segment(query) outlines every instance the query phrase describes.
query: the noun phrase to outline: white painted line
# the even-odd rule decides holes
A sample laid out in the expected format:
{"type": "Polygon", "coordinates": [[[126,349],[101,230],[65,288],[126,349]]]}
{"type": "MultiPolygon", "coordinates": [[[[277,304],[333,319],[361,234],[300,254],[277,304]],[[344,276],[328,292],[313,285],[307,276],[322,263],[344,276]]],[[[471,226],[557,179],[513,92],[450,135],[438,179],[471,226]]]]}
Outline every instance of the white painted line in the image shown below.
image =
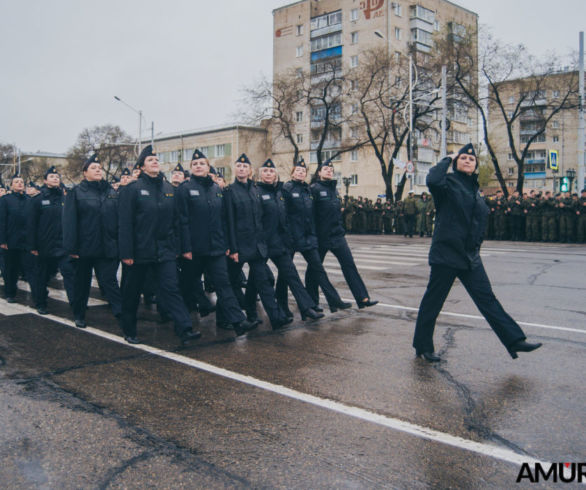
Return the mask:
{"type": "MultiPolygon", "coordinates": [[[[90,334],[145,352],[203,371],[283,396],[372,423],[417,437],[496,459],[520,466],[524,463],[534,464],[538,462],[549,464],[492,444],[473,441],[446,433],[360,408],[297,391],[284,386],[271,383],[246,375],[235,372],[177,354],[144,344],[134,345],[129,344],[121,337],[90,327],[83,329],[76,328],[72,322],[53,315],[47,315],[43,317],[68,326],[82,332],[90,334]]],[[[37,314],[35,310],[21,305],[23,312],[37,314]]]]}
{"type": "MultiPolygon", "coordinates": [[[[61,301],[68,303],[67,295],[64,289],[57,289],[49,287],[47,289],[49,293],[49,298],[61,301]]],[[[103,300],[97,299],[90,296],[88,299],[88,306],[99,306],[108,304],[108,302],[103,300]]],[[[18,280],[18,289],[28,292],[30,292],[30,286],[27,282],[18,280]]]]}
{"type": "MultiPolygon", "coordinates": [[[[569,332],[586,334],[586,329],[576,329],[567,327],[547,325],[534,323],[524,322],[518,322],[518,324],[524,326],[569,332]]],[[[479,320],[486,320],[483,316],[440,311],[440,315],[450,316],[464,318],[479,320]]],[[[398,305],[393,305],[381,303],[378,303],[375,307],[377,306],[408,311],[418,312],[419,308],[409,307],[398,305]]],[[[353,299],[343,298],[344,301],[353,301],[353,299]]]]}

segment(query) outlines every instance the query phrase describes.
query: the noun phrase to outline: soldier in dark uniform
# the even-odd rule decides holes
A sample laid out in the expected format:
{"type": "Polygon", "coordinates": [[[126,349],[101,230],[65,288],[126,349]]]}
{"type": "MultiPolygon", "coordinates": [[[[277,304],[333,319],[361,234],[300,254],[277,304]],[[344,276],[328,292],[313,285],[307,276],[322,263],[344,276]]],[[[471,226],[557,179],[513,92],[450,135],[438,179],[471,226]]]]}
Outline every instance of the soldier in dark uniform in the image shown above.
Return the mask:
{"type": "Polygon", "coordinates": [[[395,229],[396,234],[400,235],[404,234],[405,230],[404,207],[404,201],[398,199],[394,204],[395,229]]]}
{"type": "Polygon", "coordinates": [[[292,322],[279,307],[271,281],[272,274],[266,263],[268,252],[262,220],[263,212],[259,190],[250,178],[252,166],[247,156],[243,153],[237,160],[235,164],[235,182],[225,190],[227,199],[228,215],[230,260],[229,267],[230,281],[241,306],[246,308],[248,320],[252,322],[257,322],[256,304],[252,305],[246,302],[240,286],[242,267],[246,262],[249,266],[249,271],[248,283],[252,282],[258,293],[273,329],[278,329],[292,322]]]}
{"type": "Polygon", "coordinates": [[[577,243],[586,243],[586,188],[581,190],[581,195],[578,201],[578,208],[576,212],[577,218],[577,231],[576,235],[577,239],[577,243]]]}
{"type": "Polygon", "coordinates": [[[23,272],[33,291],[34,285],[31,277],[30,258],[26,251],[26,218],[27,206],[29,198],[25,193],[25,182],[17,172],[11,179],[11,192],[0,199],[0,246],[3,250],[4,256],[4,272],[5,294],[7,302],[14,303],[17,290],[17,283],[19,275],[23,272]]]}
{"type": "Polygon", "coordinates": [[[494,227],[494,238],[497,240],[505,240],[507,236],[507,230],[506,213],[507,211],[506,200],[501,190],[497,190],[494,205],[494,217],[493,221],[494,227]]]}
{"type": "Polygon", "coordinates": [[[517,352],[529,352],[541,347],[540,343],[530,344],[519,326],[504,310],[494,295],[480,256],[480,249],[484,234],[489,211],[478,191],[477,177],[474,173],[477,167],[476,156],[472,145],[468,144],[461,149],[458,154],[453,154],[443,159],[428,172],[427,183],[434,199],[437,213],[437,220],[429,256],[431,274],[428,286],[420,305],[413,342],[417,356],[423,356],[428,362],[437,362],[442,359],[434,353],[433,334],[436,319],[447,297],[455,279],[459,278],[478,308],[509,352],[512,358],[517,358],[517,352]],[[451,175],[447,173],[451,164],[454,171],[451,175]]]}
{"type": "Polygon", "coordinates": [[[121,173],[120,180],[120,186],[118,187],[123,187],[129,184],[132,180],[132,175],[129,169],[128,168],[124,168],[121,173]]]}
{"type": "Polygon", "coordinates": [[[138,179],[124,188],[120,194],[119,219],[119,248],[125,276],[122,293],[122,314],[120,324],[125,336],[126,341],[133,344],[141,343],[137,336],[137,312],[141,290],[148,268],[153,267],[157,289],[157,300],[162,311],[173,319],[177,336],[184,342],[200,337],[201,333],[192,331],[192,321],[179,291],[177,274],[176,259],[179,252],[180,222],[174,187],[163,179],[158,160],[151,145],[147,145],[138,157],[137,166],[141,168],[141,173],[138,179]]]}
{"type": "Polygon", "coordinates": [[[520,241],[524,239],[523,212],[523,201],[518,191],[514,191],[514,192],[508,201],[508,205],[507,209],[511,225],[510,228],[511,232],[510,237],[512,241],[520,241]]]}
{"type": "MultiPolygon", "coordinates": [[[[292,179],[283,185],[282,194],[285,200],[293,250],[302,254],[307,263],[305,279],[306,288],[309,280],[316,282],[322,290],[329,305],[330,311],[334,312],[340,309],[346,309],[351,307],[351,303],[343,302],[336,290],[329,280],[319,255],[315,224],[313,196],[309,187],[305,181],[307,174],[306,163],[302,160],[295,163],[291,175],[292,179]]],[[[316,291],[308,290],[314,302],[314,310],[321,312],[321,308],[318,306],[319,300],[316,291]]],[[[287,294],[282,292],[287,287],[283,280],[277,282],[277,293],[280,297],[287,294]]]]}
{"type": "Polygon", "coordinates": [[[353,223],[353,229],[355,233],[360,234],[366,233],[366,204],[362,197],[363,196],[358,196],[356,203],[354,218],[353,223]]]}
{"type": "MultiPolygon", "coordinates": [[[[257,184],[260,194],[263,211],[262,219],[268,250],[268,256],[277,268],[279,278],[290,288],[299,308],[303,320],[310,319],[315,320],[323,317],[324,315],[313,310],[314,302],[303,285],[291,257],[292,241],[290,236],[285,201],[281,193],[282,183],[278,181],[278,176],[274,163],[269,158],[259,170],[261,180],[257,184]]],[[[253,283],[249,281],[247,287],[246,296],[248,304],[254,306],[257,293],[253,283]]],[[[288,297],[277,297],[278,303],[289,319],[293,317],[288,305],[288,297]]]]}
{"type": "Polygon", "coordinates": [[[383,208],[382,218],[383,222],[384,234],[392,234],[393,230],[393,204],[388,200],[384,203],[383,208]]]}
{"type": "Polygon", "coordinates": [[[171,178],[170,182],[173,187],[179,187],[185,180],[185,172],[180,162],[174,168],[171,174],[171,178]]]}
{"type": "Polygon", "coordinates": [[[523,200],[523,208],[525,216],[525,237],[526,241],[539,241],[541,237],[540,236],[539,224],[538,209],[539,201],[534,190],[531,190],[527,199],[523,200]]]}
{"type": "Polygon", "coordinates": [[[94,270],[99,284],[109,303],[113,314],[118,318],[121,313],[121,296],[116,274],[119,266],[118,255],[118,194],[103,178],[103,169],[95,153],[85,163],[83,167],[84,180],[68,193],[65,200],[63,220],[63,245],[66,253],[74,259],[75,268],[74,289],[72,308],[76,326],[80,328],[86,328],[85,316],[91,287],[92,270],[94,270]]]}
{"type": "Polygon", "coordinates": [[[540,210],[542,219],[541,223],[542,241],[547,242],[554,242],[557,238],[557,203],[550,191],[546,191],[541,202],[540,210]]]}
{"type": "MultiPolygon", "coordinates": [[[[197,290],[196,297],[204,296],[201,279],[204,272],[213,281],[218,300],[218,315],[240,335],[257,326],[248,323],[232,290],[227,271],[226,255],[229,251],[226,226],[227,222],[227,209],[222,191],[209,175],[210,165],[208,159],[198,150],[194,150],[191,162],[191,177],[178,188],[177,195],[181,228],[180,239],[182,255],[187,265],[188,284],[191,289],[197,290]]],[[[212,311],[206,303],[205,307],[200,303],[199,312],[202,317],[212,311]]]]}
{"type": "Polygon", "coordinates": [[[138,165],[137,162],[133,167],[131,175],[131,179],[132,181],[136,181],[140,175],[141,171],[141,169],[138,165]]]}
{"type": "Polygon", "coordinates": [[[43,315],[47,314],[47,285],[51,276],[51,272],[58,269],[62,275],[65,289],[70,305],[73,303],[74,293],[73,289],[75,271],[71,258],[67,255],[63,246],[63,228],[62,219],[65,196],[60,184],[60,176],[54,166],[47,170],[44,180],[44,186],[40,189],[40,194],[30,200],[27,215],[27,248],[34,257],[33,261],[34,279],[33,299],[38,312],[43,315]]]}
{"type": "Polygon", "coordinates": [[[380,197],[378,198],[373,206],[374,212],[374,234],[382,234],[383,228],[383,221],[382,217],[383,211],[383,204],[380,197]]]}
{"type": "MultiPolygon", "coordinates": [[[[313,203],[318,243],[319,256],[322,263],[327,253],[331,251],[338,260],[345,279],[360,309],[375,305],[379,301],[372,301],[356,266],[351,252],[346,240],[341,217],[339,199],[336,186],[338,182],[333,179],[333,163],[327,159],[318,169],[317,174],[319,179],[310,187],[313,198],[313,203]]],[[[314,298],[318,296],[318,284],[310,274],[306,280],[306,286],[314,298]]]]}

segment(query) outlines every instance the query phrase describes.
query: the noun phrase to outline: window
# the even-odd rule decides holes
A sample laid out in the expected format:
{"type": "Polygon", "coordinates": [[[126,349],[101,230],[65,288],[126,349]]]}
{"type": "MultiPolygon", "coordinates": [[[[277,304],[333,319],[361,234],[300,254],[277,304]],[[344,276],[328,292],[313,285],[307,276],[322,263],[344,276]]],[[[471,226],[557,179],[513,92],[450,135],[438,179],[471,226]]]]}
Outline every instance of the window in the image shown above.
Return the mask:
{"type": "Polygon", "coordinates": [[[553,121],[552,124],[552,128],[556,128],[555,129],[559,128],[559,121],[553,121]]]}
{"type": "Polygon", "coordinates": [[[341,45],[342,43],[342,36],[340,32],[338,32],[313,39],[311,42],[311,51],[317,51],[341,45]]]}
{"type": "Polygon", "coordinates": [[[184,149],[183,152],[183,156],[182,161],[189,162],[191,161],[192,156],[194,152],[194,149],[184,149]]]}
{"type": "Polygon", "coordinates": [[[516,170],[512,167],[508,167],[508,176],[513,176],[515,172],[513,171],[516,170]]]}
{"type": "Polygon", "coordinates": [[[511,119],[513,118],[513,114],[515,114],[511,111],[509,111],[507,112],[507,116],[510,120],[511,119]]]}
{"type": "Polygon", "coordinates": [[[356,127],[352,127],[350,130],[350,136],[353,138],[357,138],[358,136],[358,128],[356,127]]]}
{"type": "Polygon", "coordinates": [[[441,31],[440,30],[440,22],[437,20],[435,20],[434,23],[434,30],[437,32],[441,31]]]}
{"type": "Polygon", "coordinates": [[[394,58],[396,63],[400,63],[401,57],[401,52],[397,51],[395,51],[394,58]]]}
{"type": "Polygon", "coordinates": [[[410,11],[411,15],[411,19],[417,18],[429,23],[433,24],[435,20],[435,12],[431,10],[425,8],[420,5],[411,6],[410,11]]]}
{"type": "Polygon", "coordinates": [[[395,34],[395,39],[397,40],[401,40],[401,29],[397,27],[396,26],[394,30],[395,34]]]}
{"type": "Polygon", "coordinates": [[[219,175],[224,178],[226,173],[226,168],[224,167],[216,167],[216,170],[219,175]]]}
{"type": "Polygon", "coordinates": [[[296,134],[296,139],[298,144],[303,143],[303,135],[301,134],[296,134]]]}
{"type": "Polygon", "coordinates": [[[296,26],[296,35],[298,36],[302,36],[304,31],[304,25],[302,24],[296,26]]]}
{"type": "Polygon", "coordinates": [[[223,144],[221,145],[216,145],[215,148],[215,156],[218,158],[223,157],[225,156],[224,151],[224,146],[223,144]]]}
{"type": "Polygon", "coordinates": [[[358,89],[358,81],[356,80],[351,80],[351,90],[353,90],[353,91],[358,89]]]}
{"type": "Polygon", "coordinates": [[[428,32],[421,29],[411,29],[412,36],[412,40],[426,45],[428,46],[432,46],[433,44],[432,38],[432,34],[428,32]]]}
{"type": "Polygon", "coordinates": [[[358,37],[358,32],[352,32],[351,35],[351,43],[353,44],[357,44],[359,36],[358,37]]]}
{"type": "Polygon", "coordinates": [[[402,15],[402,6],[398,3],[394,3],[393,6],[394,13],[397,17],[401,17],[402,15]]]}
{"type": "Polygon", "coordinates": [[[302,122],[303,120],[303,111],[297,111],[296,114],[296,122],[302,122]]]}
{"type": "Polygon", "coordinates": [[[350,13],[350,20],[353,21],[357,21],[358,19],[358,9],[352,9],[350,13]]]}
{"type": "Polygon", "coordinates": [[[351,186],[355,186],[358,185],[358,175],[356,174],[352,174],[350,177],[350,184],[351,186]]]}
{"type": "Polygon", "coordinates": [[[328,14],[328,25],[334,25],[341,24],[342,20],[342,11],[338,11],[333,13],[328,14]]]}
{"type": "Polygon", "coordinates": [[[352,56],[350,60],[350,65],[353,69],[354,68],[358,66],[358,56],[356,55],[354,56],[352,56]]]}
{"type": "Polygon", "coordinates": [[[559,98],[560,94],[560,92],[558,90],[554,90],[552,93],[553,98],[559,98]]]}
{"type": "Polygon", "coordinates": [[[303,55],[303,45],[301,45],[296,47],[296,57],[302,57],[303,55]]]}
{"type": "Polygon", "coordinates": [[[507,159],[510,161],[514,160],[513,159],[512,153],[508,153],[508,155],[507,159]]]}
{"type": "MultiPolygon", "coordinates": [[[[333,162],[337,162],[341,161],[341,156],[338,150],[323,150],[321,154],[322,154],[322,162],[330,158],[333,162]]],[[[317,163],[317,151],[310,151],[310,163],[317,163]]]]}
{"type": "Polygon", "coordinates": [[[171,151],[170,154],[170,162],[177,162],[179,159],[179,151],[171,151]]]}
{"type": "Polygon", "coordinates": [[[508,101],[509,104],[511,104],[515,103],[515,97],[513,96],[509,96],[508,101]]]}
{"type": "Polygon", "coordinates": [[[351,161],[354,162],[358,161],[358,150],[352,150],[351,153],[351,161]]]}
{"type": "Polygon", "coordinates": [[[359,109],[359,104],[355,103],[354,102],[351,106],[351,114],[355,114],[358,113],[359,109]]]}
{"type": "Polygon", "coordinates": [[[559,142],[559,136],[555,135],[556,136],[553,136],[552,140],[555,144],[555,142],[559,142]]]}
{"type": "Polygon", "coordinates": [[[311,19],[310,28],[312,31],[334,25],[341,24],[342,20],[342,14],[341,10],[331,13],[322,15],[311,19]]]}
{"type": "Polygon", "coordinates": [[[303,70],[302,68],[298,68],[297,67],[296,72],[297,77],[302,77],[303,75],[303,70]]]}

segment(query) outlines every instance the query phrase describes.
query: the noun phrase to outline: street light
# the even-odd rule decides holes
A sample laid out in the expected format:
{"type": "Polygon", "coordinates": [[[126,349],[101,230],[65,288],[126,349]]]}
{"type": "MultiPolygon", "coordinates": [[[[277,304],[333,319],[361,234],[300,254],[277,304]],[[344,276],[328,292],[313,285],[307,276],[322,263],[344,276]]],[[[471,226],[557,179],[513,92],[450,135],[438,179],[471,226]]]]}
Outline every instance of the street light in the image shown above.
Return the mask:
{"type": "Polygon", "coordinates": [[[346,191],[345,198],[346,202],[348,201],[349,193],[349,187],[351,183],[351,178],[347,177],[343,177],[343,183],[345,187],[346,191]]]}
{"type": "Polygon", "coordinates": [[[566,176],[568,177],[569,183],[569,191],[571,194],[572,190],[572,185],[576,175],[576,170],[572,168],[571,168],[566,171],[566,176]]]}
{"type": "Polygon", "coordinates": [[[142,110],[138,110],[133,107],[117,96],[114,96],[115,99],[123,104],[139,115],[139,122],[138,137],[137,141],[138,149],[138,154],[140,154],[142,150],[141,144],[142,130],[142,110]]]}

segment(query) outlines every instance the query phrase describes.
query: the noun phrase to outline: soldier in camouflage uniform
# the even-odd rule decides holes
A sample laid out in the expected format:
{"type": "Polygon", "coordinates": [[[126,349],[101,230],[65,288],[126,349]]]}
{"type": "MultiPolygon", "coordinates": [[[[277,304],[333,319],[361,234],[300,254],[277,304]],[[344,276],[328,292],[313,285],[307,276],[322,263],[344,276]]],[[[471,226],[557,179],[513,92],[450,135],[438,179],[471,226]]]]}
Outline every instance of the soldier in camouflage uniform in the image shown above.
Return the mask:
{"type": "Polygon", "coordinates": [[[354,212],[354,207],[353,198],[350,196],[346,196],[343,209],[342,208],[342,213],[344,222],[344,226],[347,233],[352,233],[352,220],[354,212]]]}
{"type": "Polygon", "coordinates": [[[542,241],[547,242],[552,242],[557,240],[557,203],[550,191],[546,191],[541,203],[541,213],[542,219],[541,223],[542,237],[542,241]]]}
{"type": "Polygon", "coordinates": [[[416,221],[417,213],[417,207],[416,202],[413,191],[409,191],[407,199],[406,198],[403,205],[404,227],[404,236],[412,238],[415,230],[416,221]]]}
{"type": "Polygon", "coordinates": [[[395,220],[395,225],[396,233],[400,235],[404,233],[405,226],[404,221],[404,212],[403,210],[404,204],[402,200],[398,200],[395,204],[394,214],[395,220]]]}
{"type": "Polygon", "coordinates": [[[497,240],[504,240],[506,235],[506,218],[505,216],[507,203],[501,190],[498,190],[496,194],[495,200],[493,204],[494,208],[494,238],[497,240]]]}
{"type": "Polygon", "coordinates": [[[428,196],[424,191],[420,198],[416,199],[417,214],[416,223],[416,234],[417,232],[421,238],[427,233],[426,226],[426,216],[425,212],[427,205],[428,196]]]}
{"type": "Polygon", "coordinates": [[[431,238],[433,230],[433,223],[435,215],[435,207],[433,199],[429,198],[426,202],[425,214],[426,226],[426,236],[431,238]]]}
{"type": "Polygon", "coordinates": [[[387,200],[383,206],[382,217],[383,226],[384,230],[384,234],[392,234],[393,230],[393,203],[387,200]]]}
{"type": "Polygon", "coordinates": [[[531,190],[527,199],[523,200],[523,211],[526,217],[525,228],[525,237],[526,241],[537,241],[541,240],[540,230],[539,201],[534,190],[531,190]]]}
{"type": "Polygon", "coordinates": [[[382,234],[382,226],[383,228],[382,220],[383,206],[381,198],[377,198],[377,199],[373,207],[373,211],[374,219],[373,217],[374,227],[374,234],[382,234]]]}
{"type": "Polygon", "coordinates": [[[577,219],[577,243],[586,243],[586,189],[581,190],[581,196],[578,202],[577,219]]]}
{"type": "Polygon", "coordinates": [[[516,241],[523,240],[524,233],[523,224],[523,208],[522,199],[520,196],[518,191],[515,191],[508,200],[507,207],[510,223],[510,228],[511,232],[510,236],[511,240],[516,241]]]}
{"type": "Polygon", "coordinates": [[[494,240],[494,219],[495,201],[496,199],[494,195],[489,196],[485,196],[485,203],[489,210],[489,214],[487,218],[487,227],[485,236],[487,240],[494,240]]]}

